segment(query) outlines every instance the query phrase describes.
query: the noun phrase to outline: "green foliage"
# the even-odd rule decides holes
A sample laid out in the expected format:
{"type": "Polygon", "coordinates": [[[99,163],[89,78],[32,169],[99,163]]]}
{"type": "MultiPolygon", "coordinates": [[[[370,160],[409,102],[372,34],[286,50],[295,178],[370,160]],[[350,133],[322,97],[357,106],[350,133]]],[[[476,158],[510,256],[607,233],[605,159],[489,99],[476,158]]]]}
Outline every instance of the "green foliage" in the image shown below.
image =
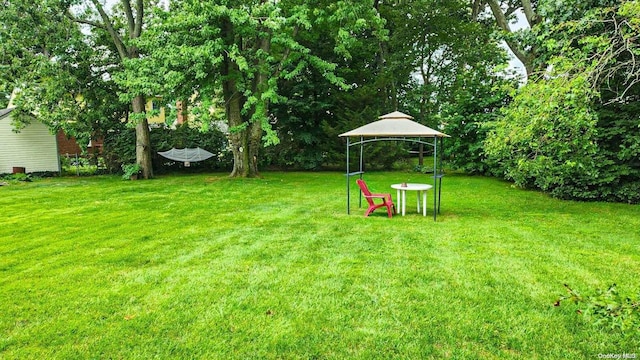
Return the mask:
{"type": "MultiPolygon", "coordinates": [[[[596,108],[598,114],[597,135],[598,150],[602,159],[597,165],[601,170],[602,176],[594,181],[600,194],[600,198],[607,201],[616,201],[634,203],[640,203],[640,138],[637,133],[640,128],[640,120],[638,116],[640,109],[640,102],[612,102],[607,104],[599,104],[596,108]]],[[[602,91],[603,103],[615,95],[607,91],[602,91]]],[[[632,93],[638,93],[640,87],[635,89],[632,93]]]]}
{"type": "Polygon", "coordinates": [[[131,163],[129,164],[122,164],[121,168],[123,173],[122,178],[124,180],[129,180],[134,176],[138,176],[142,169],[140,165],[136,163],[131,163]]]}
{"type": "Polygon", "coordinates": [[[95,153],[88,156],[86,155],[76,157],[67,155],[68,156],[60,156],[62,171],[62,175],[90,176],[103,173],[106,168],[103,157],[99,154],[95,153]]]}
{"type": "MultiPolygon", "coordinates": [[[[329,53],[337,53],[343,58],[348,58],[354,34],[376,26],[377,18],[372,6],[356,1],[322,1],[311,4],[299,0],[279,1],[254,1],[214,3],[184,0],[172,2],[172,9],[157,12],[157,16],[139,43],[140,48],[152,55],[147,58],[154,66],[144,66],[139,62],[133,63],[138,69],[132,69],[133,77],[142,83],[155,83],[162,87],[162,94],[170,98],[186,97],[197,94],[196,102],[218,97],[224,99],[226,118],[229,124],[231,148],[235,153],[240,169],[234,168],[234,175],[251,176],[252,169],[245,169],[254,157],[261,163],[270,162],[270,158],[262,161],[261,146],[278,145],[283,134],[273,127],[276,120],[270,115],[271,107],[286,100],[280,88],[280,81],[289,81],[311,69],[330,85],[343,91],[349,88],[337,73],[338,67],[325,53],[316,51],[305,41],[307,34],[313,33],[321,26],[330,42],[329,53]],[[144,70],[155,68],[155,73],[144,70]]],[[[280,163],[291,162],[284,159],[280,163]]]]}
{"type": "MultiPolygon", "coordinates": [[[[145,96],[153,95],[154,88],[144,87],[130,78],[135,75],[125,71],[131,67],[128,61],[139,57],[140,53],[132,41],[146,27],[142,25],[153,12],[149,10],[158,4],[154,1],[141,1],[132,7],[129,1],[110,2],[110,7],[99,1],[87,2],[60,0],[48,0],[37,2],[17,0],[3,2],[0,18],[0,80],[9,82],[7,87],[19,89],[14,119],[16,128],[20,128],[37,116],[38,120],[49,126],[54,132],[61,129],[69,136],[74,136],[82,144],[88,143],[90,139],[101,137],[123,119],[139,120],[136,116],[126,118],[128,100],[140,95],[145,96]],[[119,81],[129,75],[128,81],[119,81]]],[[[141,162],[145,168],[151,166],[143,156],[141,162]]],[[[147,73],[154,70],[146,68],[147,73]]],[[[144,141],[144,136],[138,141],[144,141]]]]}
{"type": "MultiPolygon", "coordinates": [[[[194,127],[184,124],[178,126],[174,129],[165,127],[153,128],[150,132],[154,170],[160,174],[174,170],[184,171],[182,164],[170,161],[156,153],[160,151],[166,151],[172,148],[192,148],[199,147],[217,155],[205,161],[191,164],[190,169],[195,170],[214,170],[229,169],[232,161],[227,144],[226,136],[214,126],[210,126],[206,129],[194,127]]],[[[135,163],[135,131],[122,125],[119,130],[108,133],[104,140],[104,146],[103,153],[106,165],[110,172],[119,172],[122,164],[135,163]]]]}
{"type": "Polygon", "coordinates": [[[14,174],[7,174],[1,177],[0,178],[0,179],[5,180],[11,182],[29,182],[33,181],[33,177],[34,178],[32,174],[24,173],[16,173],[14,174]]]}
{"type": "Polygon", "coordinates": [[[319,169],[326,164],[327,157],[337,139],[329,137],[322,127],[322,123],[333,118],[329,113],[332,106],[331,100],[326,95],[326,89],[333,87],[322,76],[315,71],[305,71],[289,80],[284,81],[279,86],[283,94],[287,95],[287,101],[280,104],[274,104],[271,108],[273,116],[277,121],[273,126],[280,140],[279,144],[264,149],[263,165],[299,169],[319,169]]]}
{"type": "Polygon", "coordinates": [[[505,110],[503,119],[495,125],[486,143],[490,164],[498,175],[513,180],[520,186],[541,189],[561,198],[615,201],[640,203],[640,138],[636,135],[640,124],[637,101],[640,91],[640,84],[637,80],[640,73],[634,59],[639,50],[632,40],[640,30],[634,19],[638,14],[632,5],[611,4],[605,1],[557,14],[540,31],[539,39],[548,51],[544,61],[553,68],[538,79],[534,78],[520,91],[512,105],[505,110]]]}
{"type": "Polygon", "coordinates": [[[578,313],[584,315],[587,320],[599,327],[606,327],[612,330],[617,330],[625,332],[636,333],[640,328],[640,293],[634,297],[622,295],[618,292],[616,284],[613,284],[606,290],[597,289],[594,294],[582,295],[578,292],[565,284],[565,288],[568,294],[561,297],[556,301],[555,306],[560,306],[563,301],[569,301],[580,306],[578,313]]]}
{"type": "Polygon", "coordinates": [[[470,86],[461,88],[455,91],[453,97],[444,104],[440,121],[445,124],[443,132],[452,137],[445,140],[444,149],[448,166],[473,174],[482,174],[489,173],[490,169],[486,160],[484,145],[489,129],[493,126],[492,123],[500,118],[500,109],[508,104],[510,98],[509,91],[513,85],[507,80],[496,78],[486,83],[480,82],[474,83],[470,86]]]}
{"type": "Polygon", "coordinates": [[[584,77],[567,78],[560,73],[547,80],[535,82],[531,81],[518,92],[510,106],[505,109],[502,118],[491,124],[491,130],[485,142],[485,151],[494,173],[514,182],[517,186],[540,189],[558,197],[578,199],[596,195],[589,192],[594,179],[600,175],[597,165],[598,151],[595,141],[597,116],[591,108],[594,96],[589,84],[584,77]]]}
{"type": "MultiPolygon", "coordinates": [[[[5,81],[2,81],[0,77],[0,108],[2,109],[7,108],[12,90],[12,89],[9,83],[5,81]]],[[[1,65],[0,65],[1,68],[3,66],[1,65]]]]}
{"type": "Polygon", "coordinates": [[[117,88],[107,75],[107,71],[112,74],[118,70],[114,64],[113,53],[108,51],[109,46],[99,37],[83,33],[77,24],[68,17],[69,2],[53,0],[36,3],[18,0],[5,3],[0,15],[0,51],[0,81],[7,90],[19,89],[18,96],[15,100],[15,125],[18,129],[33,120],[34,115],[54,131],[63,130],[69,136],[74,136],[80,144],[87,144],[91,138],[99,136],[110,129],[112,123],[124,118],[125,107],[117,99],[117,88]]]}
{"type": "Polygon", "coordinates": [[[481,22],[470,21],[466,3],[448,2],[444,9],[432,10],[428,18],[432,26],[422,28],[423,35],[414,40],[420,47],[421,82],[415,84],[412,95],[418,98],[420,116],[426,120],[427,125],[441,130],[452,137],[445,139],[444,150],[448,166],[471,173],[487,174],[488,170],[483,147],[489,124],[498,118],[499,109],[510,102],[509,92],[517,85],[518,78],[505,71],[507,58],[504,50],[500,47],[491,26],[481,22]]]}
{"type": "Polygon", "coordinates": [[[105,135],[103,143],[103,154],[106,166],[110,173],[115,173],[120,171],[122,163],[135,163],[135,131],[125,126],[125,124],[120,124],[120,126],[110,131],[105,135]]]}
{"type": "MultiPolygon", "coordinates": [[[[501,104],[492,88],[498,86],[499,80],[492,73],[497,64],[504,62],[504,55],[486,28],[470,20],[464,2],[438,2],[421,0],[395,3],[379,2],[378,7],[379,15],[384,22],[384,36],[374,36],[370,29],[351,30],[350,57],[335,55],[332,51],[335,45],[330,22],[314,27],[314,31],[301,34],[303,44],[321,57],[337,64],[336,74],[352,87],[349,91],[342,91],[324,78],[313,67],[279,84],[280,91],[289,100],[272,106],[277,121],[274,127],[283,142],[267,152],[269,163],[299,168],[342,167],[345,161],[345,142],[338,135],[354,128],[377,120],[379,116],[397,109],[415,116],[417,121],[437,129],[442,122],[451,124],[464,121],[459,117],[454,117],[456,112],[467,119],[479,113],[474,123],[501,104]],[[414,78],[419,74],[426,75],[418,81],[414,78]],[[444,117],[439,115],[446,108],[447,113],[444,117]]],[[[374,168],[388,168],[393,161],[405,157],[408,149],[396,143],[367,145],[365,164],[374,168]]],[[[456,151],[465,146],[476,146],[483,141],[467,138],[468,142],[475,141],[474,145],[456,142],[456,151]]],[[[456,157],[463,168],[467,153],[456,157]]]]}

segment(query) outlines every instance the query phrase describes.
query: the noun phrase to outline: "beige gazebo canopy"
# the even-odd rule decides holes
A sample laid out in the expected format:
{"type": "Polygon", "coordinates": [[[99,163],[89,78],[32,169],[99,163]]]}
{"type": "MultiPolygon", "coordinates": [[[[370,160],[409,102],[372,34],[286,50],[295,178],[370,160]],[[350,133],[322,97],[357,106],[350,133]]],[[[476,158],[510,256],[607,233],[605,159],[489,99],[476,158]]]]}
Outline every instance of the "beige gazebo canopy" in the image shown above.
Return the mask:
{"type": "Polygon", "coordinates": [[[413,121],[413,117],[398,111],[396,111],[379,117],[380,120],[365,125],[345,133],[338,135],[341,137],[354,137],[358,136],[369,137],[379,137],[383,136],[392,137],[450,137],[445,134],[413,121]]]}
{"type": "Polygon", "coordinates": [[[347,163],[346,167],[347,187],[347,213],[350,214],[350,177],[356,175],[362,178],[363,170],[363,145],[370,142],[390,140],[395,141],[407,141],[432,146],[434,157],[433,173],[434,205],[434,222],[436,219],[436,213],[440,210],[441,184],[443,175],[441,149],[438,153],[438,140],[440,140],[440,148],[442,148],[442,139],[450,136],[416,122],[412,120],[413,117],[398,111],[380,116],[378,121],[373,122],[357,128],[339,135],[347,139],[347,163]],[[350,148],[355,145],[360,145],[360,167],[359,171],[351,172],[349,161],[350,148]],[[359,141],[353,142],[349,141],[351,137],[358,137],[359,141]],[[431,139],[431,141],[425,140],[423,138],[431,139]]]}

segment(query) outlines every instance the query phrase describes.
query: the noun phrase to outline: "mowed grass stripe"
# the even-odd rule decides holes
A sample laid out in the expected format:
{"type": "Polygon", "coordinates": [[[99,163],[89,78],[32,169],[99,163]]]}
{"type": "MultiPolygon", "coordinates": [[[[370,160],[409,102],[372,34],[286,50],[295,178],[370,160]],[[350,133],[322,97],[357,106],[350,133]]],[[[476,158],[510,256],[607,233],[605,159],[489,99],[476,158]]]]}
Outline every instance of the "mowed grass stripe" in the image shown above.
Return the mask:
{"type": "MultiPolygon", "coordinates": [[[[637,290],[637,274],[640,270],[640,209],[634,205],[560,201],[536,192],[518,190],[496,179],[451,174],[443,179],[442,210],[437,222],[415,213],[414,194],[408,193],[408,216],[388,218],[382,209],[364,219],[355,184],[351,186],[351,215],[346,214],[344,174],[337,173],[265,173],[261,179],[232,180],[221,174],[163,176],[149,181],[127,182],[115,177],[59,178],[0,188],[0,206],[4,212],[0,235],[0,356],[8,358],[376,358],[582,358],[640,348],[637,337],[595,327],[576,314],[573,306],[552,307],[567,282],[577,289],[605,288],[613,282],[630,293],[637,290]]],[[[427,175],[399,172],[366,173],[365,177],[372,191],[396,193],[388,186],[398,182],[429,182],[427,175]]],[[[432,211],[433,192],[428,193],[428,211],[432,211]]]]}

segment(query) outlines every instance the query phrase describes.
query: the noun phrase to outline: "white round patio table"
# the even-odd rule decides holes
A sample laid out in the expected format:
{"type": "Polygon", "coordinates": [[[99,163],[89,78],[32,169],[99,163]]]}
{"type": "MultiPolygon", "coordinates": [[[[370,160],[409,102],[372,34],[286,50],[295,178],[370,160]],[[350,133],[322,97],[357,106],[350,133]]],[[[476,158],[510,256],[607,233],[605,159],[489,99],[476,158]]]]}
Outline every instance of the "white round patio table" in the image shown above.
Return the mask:
{"type": "Polygon", "coordinates": [[[417,191],[417,212],[420,213],[420,196],[422,193],[422,210],[423,216],[426,216],[427,198],[427,190],[431,189],[432,185],[427,184],[411,183],[407,183],[405,184],[395,184],[391,185],[392,188],[397,190],[397,206],[402,209],[402,216],[404,216],[406,212],[406,191],[417,191]]]}

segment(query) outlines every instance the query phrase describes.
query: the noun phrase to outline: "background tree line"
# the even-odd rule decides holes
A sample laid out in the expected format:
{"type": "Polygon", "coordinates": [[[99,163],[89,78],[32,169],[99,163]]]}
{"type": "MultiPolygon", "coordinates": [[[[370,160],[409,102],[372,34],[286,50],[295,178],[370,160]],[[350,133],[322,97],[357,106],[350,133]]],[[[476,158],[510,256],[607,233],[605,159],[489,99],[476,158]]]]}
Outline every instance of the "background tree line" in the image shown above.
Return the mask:
{"type": "MultiPolygon", "coordinates": [[[[161,150],[148,133],[143,99],[161,95],[167,104],[184,103],[183,111],[193,119],[188,128],[204,136],[214,129],[209,120],[222,118],[228,124],[228,167],[233,176],[258,176],[260,166],[311,169],[344,166],[344,144],[336,135],[372,121],[382,114],[399,109],[414,116],[417,121],[451,135],[445,147],[449,166],[469,172],[501,176],[521,186],[541,189],[562,198],[639,202],[640,198],[640,149],[638,99],[637,39],[640,14],[638,1],[596,1],[464,0],[443,2],[432,0],[315,1],[313,5],[301,0],[262,1],[255,0],[202,2],[191,0],[174,0],[162,4],[148,0],[122,0],[111,6],[98,1],[48,0],[36,4],[23,0],[2,0],[0,35],[0,95],[19,87],[17,127],[32,120],[34,112],[45,123],[79,138],[119,136],[127,141],[107,141],[125,162],[134,159],[145,168],[145,177],[153,176],[153,152],[161,150]],[[526,84],[507,72],[507,55],[502,40],[523,63],[528,77],[526,84]],[[516,14],[528,25],[524,30],[512,30],[516,14]],[[131,130],[121,129],[124,118],[131,130]]],[[[388,168],[411,149],[385,144],[370,147],[368,165],[388,168]]]]}

